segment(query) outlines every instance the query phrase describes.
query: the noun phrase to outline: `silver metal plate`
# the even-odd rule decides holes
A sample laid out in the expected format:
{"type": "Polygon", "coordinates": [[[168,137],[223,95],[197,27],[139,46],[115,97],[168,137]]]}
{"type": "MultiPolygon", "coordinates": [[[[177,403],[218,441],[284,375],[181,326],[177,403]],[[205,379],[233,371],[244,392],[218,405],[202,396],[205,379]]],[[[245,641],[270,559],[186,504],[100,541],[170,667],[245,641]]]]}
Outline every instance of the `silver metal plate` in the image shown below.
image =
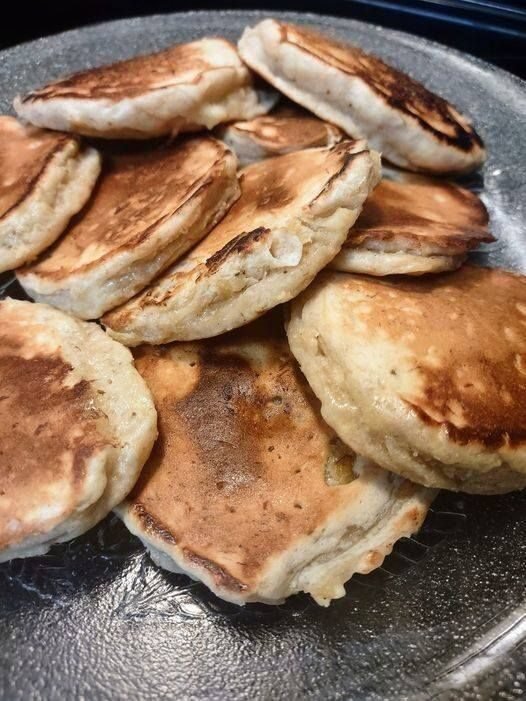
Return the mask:
{"type": "MultiPolygon", "coordinates": [[[[112,517],[81,538],[54,549],[45,557],[14,561],[0,566],[0,698],[5,699],[144,699],[177,698],[252,699],[517,698],[526,692],[526,539],[525,535],[526,493],[489,498],[442,493],[417,538],[402,541],[381,569],[366,577],[355,576],[347,588],[348,594],[325,611],[300,595],[277,607],[253,605],[241,609],[220,601],[199,584],[157,569],[118,520],[112,517]]],[[[419,38],[344,19],[293,13],[274,13],[291,21],[314,25],[376,53],[421,80],[472,116],[490,151],[482,176],[471,180],[488,207],[497,241],[476,257],[482,262],[526,271],[526,86],[518,79],[481,62],[419,38]]],[[[8,113],[13,96],[69,72],[207,35],[225,35],[235,40],[245,25],[266,17],[264,12],[187,13],[119,21],[47,38],[0,53],[0,109],[8,113]]],[[[24,296],[10,274],[0,276],[0,295],[24,296]]]]}

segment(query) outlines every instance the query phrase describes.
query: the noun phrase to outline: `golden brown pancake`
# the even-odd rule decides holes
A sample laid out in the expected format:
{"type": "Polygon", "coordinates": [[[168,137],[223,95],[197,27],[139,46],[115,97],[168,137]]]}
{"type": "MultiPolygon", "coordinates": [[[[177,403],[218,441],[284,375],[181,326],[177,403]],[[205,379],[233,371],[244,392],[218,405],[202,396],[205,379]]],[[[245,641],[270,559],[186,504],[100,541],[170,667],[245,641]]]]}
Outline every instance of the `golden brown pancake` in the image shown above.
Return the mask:
{"type": "Polygon", "coordinates": [[[156,414],[147,388],[135,370],[129,353],[106,336],[97,326],[80,322],[46,306],[3,299],[0,307],[0,561],[46,552],[50,545],[79,535],[104,517],[131,489],[156,437],[156,414]]]}
{"type": "Polygon", "coordinates": [[[211,128],[220,122],[254,117],[265,112],[269,107],[260,104],[249,73],[231,43],[221,38],[208,38],[186,44],[177,45],[150,55],[139,56],[110,65],[90,69],[61,79],[15,100],[14,107],[22,117],[39,126],[106,138],[146,138],[204,127],[211,128]]]}
{"type": "Polygon", "coordinates": [[[219,141],[206,137],[198,137],[155,148],[131,147],[109,153],[99,183],[87,208],[74,220],[61,240],[36,263],[18,272],[18,279],[29,294],[39,301],[45,301],[83,318],[96,318],[106,311],[125,301],[141,290],[160,272],[170,265],[200,240],[224,214],[239,194],[235,156],[219,141]]]}
{"type": "Polygon", "coordinates": [[[137,368],[151,388],[159,414],[159,440],[131,495],[117,510],[131,531],[142,539],[159,565],[200,579],[219,596],[239,604],[251,601],[275,603],[298,591],[308,591],[322,606],[345,594],[343,583],[355,572],[367,572],[379,566],[397,538],[414,532],[420,526],[433,493],[394,476],[355,456],[336,437],[320,417],[317,402],[291,356],[281,326],[280,314],[275,314],[234,333],[204,342],[139,348],[135,354],[137,368]]]}
{"type": "Polygon", "coordinates": [[[236,153],[240,167],[263,159],[309,148],[334,145],[342,140],[343,134],[338,127],[318,119],[306,111],[293,106],[284,105],[277,108],[267,115],[261,116],[249,121],[240,121],[218,128],[217,135],[236,153]]]}
{"type": "Polygon", "coordinates": [[[494,241],[488,230],[488,215],[483,203],[476,195],[467,190],[445,183],[402,183],[383,180],[368,199],[360,216],[351,230],[342,250],[331,264],[331,268],[345,272],[355,272],[375,275],[396,274],[419,274],[455,269],[465,260],[467,253],[481,243],[494,241]]]}
{"type": "Polygon", "coordinates": [[[71,216],[81,208],[90,195],[100,169],[98,156],[94,150],[82,148],[77,138],[70,136],[25,126],[12,117],[0,115],[0,272],[14,268],[33,259],[61,234],[71,216]]]}
{"type": "Polygon", "coordinates": [[[143,292],[125,304],[104,316],[103,321],[112,337],[128,345],[134,345],[211,337],[240,326],[299,293],[339,251],[367,196],[379,179],[379,156],[364,143],[347,141],[330,148],[312,149],[296,152],[248,166],[240,174],[241,196],[225,217],[204,240],[143,292]]]}
{"type": "Polygon", "coordinates": [[[353,138],[365,138],[389,160],[402,167],[433,172],[461,172],[475,168],[483,162],[485,155],[482,141],[468,120],[446,101],[407,75],[360,49],[306,28],[268,19],[245,31],[238,45],[241,56],[248,65],[288,97],[319,116],[337,125],[353,138]]]}
{"type": "Polygon", "coordinates": [[[293,302],[288,334],[292,350],[322,404],[322,415],[347,444],[382,466],[425,485],[482,494],[501,493],[526,487],[526,278],[501,270],[466,266],[457,271],[414,281],[398,278],[388,281],[359,275],[324,274],[306,293],[293,302]]]}

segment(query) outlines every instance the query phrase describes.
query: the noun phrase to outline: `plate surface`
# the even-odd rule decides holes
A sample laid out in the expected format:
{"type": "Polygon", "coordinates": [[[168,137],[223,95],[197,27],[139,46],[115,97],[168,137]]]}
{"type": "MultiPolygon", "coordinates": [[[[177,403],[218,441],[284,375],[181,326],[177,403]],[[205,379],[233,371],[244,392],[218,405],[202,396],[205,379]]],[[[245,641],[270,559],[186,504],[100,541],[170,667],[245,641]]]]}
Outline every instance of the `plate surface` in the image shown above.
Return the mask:
{"type": "MultiPolygon", "coordinates": [[[[34,699],[270,699],[498,698],[514,699],[526,692],[526,585],[526,493],[488,498],[442,493],[418,537],[402,541],[381,569],[367,577],[354,576],[345,598],[333,603],[328,610],[318,608],[301,595],[276,608],[253,604],[243,609],[221,602],[199,585],[182,576],[168,574],[154,567],[139,544],[113,516],[80,539],[55,548],[45,557],[15,561],[0,566],[0,698],[12,701],[34,699]]],[[[524,135],[526,85],[512,76],[472,58],[412,36],[340,18],[274,12],[276,17],[314,25],[374,52],[424,82],[472,116],[490,154],[482,175],[469,183],[483,194],[497,239],[477,259],[526,272],[526,139],[524,135]]],[[[265,12],[186,13],[118,21],[50,37],[0,53],[0,110],[8,113],[13,96],[63,74],[207,35],[224,35],[235,40],[245,25],[263,19],[265,12]]],[[[0,279],[0,295],[22,296],[8,275],[0,279]]]]}

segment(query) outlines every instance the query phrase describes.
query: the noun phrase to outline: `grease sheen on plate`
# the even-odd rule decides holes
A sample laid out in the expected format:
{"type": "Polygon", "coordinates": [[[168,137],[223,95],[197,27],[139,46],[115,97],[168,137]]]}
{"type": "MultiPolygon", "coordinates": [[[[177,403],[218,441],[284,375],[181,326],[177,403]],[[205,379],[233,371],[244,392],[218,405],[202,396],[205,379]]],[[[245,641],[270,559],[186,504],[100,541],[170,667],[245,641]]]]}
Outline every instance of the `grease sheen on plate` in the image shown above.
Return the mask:
{"type": "MultiPolygon", "coordinates": [[[[169,690],[170,696],[277,698],[346,698],[423,697],[441,693],[458,698],[460,687],[466,698],[519,688],[523,683],[520,650],[511,654],[524,635],[523,573],[526,560],[521,544],[525,495],[515,494],[493,498],[489,509],[484,498],[444,494],[418,540],[405,542],[376,578],[350,584],[350,595],[326,611],[318,611],[301,597],[269,613],[257,607],[235,612],[183,578],[156,571],[144,559],[141,551],[114,521],[37,561],[3,565],[1,571],[3,652],[2,697],[12,699],[46,696],[65,697],[73,693],[101,699],[122,697],[156,698],[169,690]],[[404,568],[408,560],[421,560],[399,576],[393,574],[404,568]]],[[[340,19],[289,14],[281,16],[295,22],[307,22],[354,42],[406,70],[471,114],[489,149],[482,192],[499,244],[490,244],[484,260],[519,270],[526,268],[522,249],[526,184],[524,173],[526,150],[520,122],[526,109],[524,86],[508,75],[418,39],[340,19]]],[[[14,95],[70,71],[213,33],[236,39],[243,27],[265,17],[262,13],[212,13],[179,15],[118,22],[42,40],[4,53],[0,65],[1,106],[5,111],[14,95]]]]}

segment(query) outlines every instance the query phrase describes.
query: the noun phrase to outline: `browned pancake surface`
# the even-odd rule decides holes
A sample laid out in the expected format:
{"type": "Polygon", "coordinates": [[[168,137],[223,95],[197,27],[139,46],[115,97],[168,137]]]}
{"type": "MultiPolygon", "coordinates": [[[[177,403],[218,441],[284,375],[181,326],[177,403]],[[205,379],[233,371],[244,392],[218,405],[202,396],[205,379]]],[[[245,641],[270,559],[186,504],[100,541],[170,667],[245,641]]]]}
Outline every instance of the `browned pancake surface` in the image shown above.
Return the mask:
{"type": "Polygon", "coordinates": [[[126,149],[107,154],[102,173],[91,199],[86,207],[73,221],[60,241],[34,265],[25,269],[42,277],[59,278],[78,269],[100,264],[119,250],[131,249],[147,240],[155,228],[171,217],[194,195],[221,171],[221,160],[227,152],[222,144],[208,137],[199,137],[155,148],[131,145],[126,149]]]}
{"type": "MultiPolygon", "coordinates": [[[[256,163],[242,170],[240,177],[241,196],[231,208],[225,217],[182,261],[181,270],[170,273],[172,284],[169,291],[146,290],[136,298],[139,302],[143,300],[150,302],[160,296],[158,302],[176,293],[179,285],[190,275],[196,266],[203,264],[203,274],[213,274],[227,258],[243,251],[249,251],[261,238],[270,235],[276,220],[282,225],[288,213],[292,216],[297,216],[303,205],[312,202],[320,193],[320,173],[336,177],[353,157],[354,142],[346,141],[331,148],[313,151],[297,152],[256,163]]],[[[123,320],[126,311],[116,310],[117,325],[123,320]]],[[[113,328],[114,322],[110,311],[108,318],[113,328]]]]}
{"type": "MultiPolygon", "coordinates": [[[[415,281],[400,278],[389,281],[351,275],[339,278],[339,284],[346,288],[348,303],[352,305],[353,327],[359,335],[365,334],[368,341],[382,340],[399,349],[399,359],[406,371],[392,379],[399,397],[428,424],[445,426],[450,439],[461,444],[473,442],[494,448],[523,444],[526,440],[526,279],[501,270],[466,266],[458,271],[415,281]]],[[[357,343],[356,334],[350,337],[357,343]]]]}
{"type": "Polygon", "coordinates": [[[137,367],[152,391],[159,416],[159,440],[129,499],[131,516],[135,517],[147,534],[179,548],[185,561],[206,568],[218,586],[238,592],[254,588],[269,560],[314,531],[334,511],[346,504],[352,510],[359,502],[361,490],[358,480],[328,488],[324,478],[326,464],[336,462],[348,453],[320,417],[318,404],[291,356],[282,334],[278,314],[274,313],[243,329],[205,342],[140,348],[135,352],[137,367]]]}
{"type": "Polygon", "coordinates": [[[37,337],[39,330],[38,325],[33,325],[29,314],[26,327],[20,323],[20,310],[13,319],[13,312],[0,302],[0,548],[15,545],[28,537],[47,532],[74,512],[79,502],[79,494],[84,491],[88,461],[109,444],[100,431],[100,413],[95,409],[93,390],[87,381],[72,380],[72,367],[63,359],[58,348],[53,352],[40,346],[37,337]]]}
{"type": "MultiPolygon", "coordinates": [[[[202,42],[193,42],[187,44],[177,45],[156,53],[137,57],[77,73],[30,93],[22,99],[22,103],[36,100],[62,98],[89,99],[103,98],[112,101],[136,97],[150,90],[172,87],[176,85],[198,83],[204,72],[214,68],[214,62],[210,60],[202,42]]],[[[214,44],[235,52],[235,48],[231,43],[221,39],[215,39],[214,44]]]]}
{"type": "Polygon", "coordinates": [[[25,199],[37,185],[38,180],[55,154],[61,150],[69,142],[73,142],[74,138],[55,132],[49,132],[36,128],[24,126],[15,119],[7,116],[0,116],[0,219],[6,215],[25,199]]]}
{"type": "Polygon", "coordinates": [[[314,31],[294,25],[279,23],[281,34],[281,40],[297,47],[333,67],[350,75],[358,77],[366,83],[391,107],[417,120],[421,127],[433,133],[438,139],[461,150],[470,151],[474,145],[482,146],[482,141],[471,125],[445,100],[429,91],[421,84],[411,78],[406,74],[388,65],[378,58],[368,54],[358,48],[321,35],[314,31]]]}
{"type": "Polygon", "coordinates": [[[343,133],[338,128],[315,117],[306,111],[290,106],[284,106],[274,110],[271,114],[259,117],[249,121],[234,123],[231,128],[252,138],[264,147],[272,151],[298,150],[326,145],[329,135],[333,141],[343,137],[343,133]]]}
{"type": "Polygon", "coordinates": [[[486,209],[480,199],[469,191],[446,183],[426,184],[408,184],[383,180],[369,197],[359,218],[351,231],[346,243],[347,247],[367,247],[368,243],[376,241],[395,242],[406,245],[417,251],[421,241],[450,253],[463,253],[483,242],[491,242],[493,238],[488,230],[488,217],[486,209]]]}

